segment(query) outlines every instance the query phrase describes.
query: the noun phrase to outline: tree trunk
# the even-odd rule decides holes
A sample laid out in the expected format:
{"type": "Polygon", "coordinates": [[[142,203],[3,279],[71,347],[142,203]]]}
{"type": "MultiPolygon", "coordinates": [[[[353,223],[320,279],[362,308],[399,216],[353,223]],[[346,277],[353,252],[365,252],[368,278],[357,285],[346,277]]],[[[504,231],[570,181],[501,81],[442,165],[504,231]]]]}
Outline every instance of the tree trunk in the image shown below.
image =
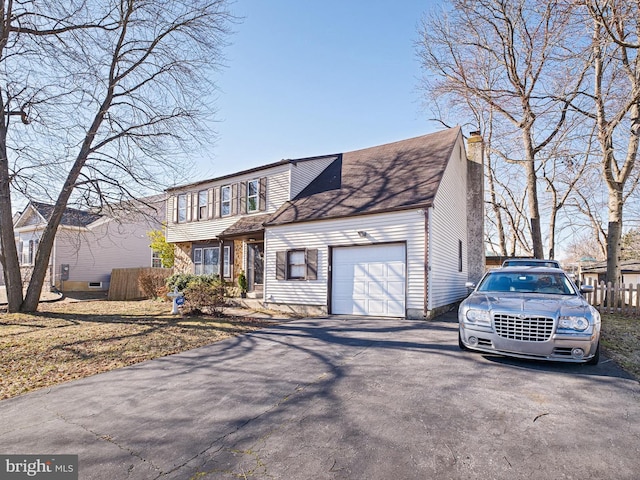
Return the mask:
{"type": "Polygon", "coordinates": [[[526,166],[528,202],[533,253],[535,258],[544,258],[540,220],[537,187],[537,175],[535,165],[535,157],[530,128],[525,128],[523,131],[523,140],[526,166]]]}
{"type": "MultiPolygon", "coordinates": [[[[621,43],[622,38],[617,38],[612,30],[603,26],[613,20],[618,26],[623,25],[622,18],[616,18],[616,11],[608,11],[613,17],[606,16],[592,5],[588,4],[591,13],[594,17],[593,49],[594,69],[594,89],[595,109],[599,140],[602,152],[602,171],[608,190],[607,268],[606,281],[614,283],[621,281],[620,263],[623,220],[624,193],[625,185],[635,167],[639,141],[637,127],[640,121],[640,112],[638,91],[640,86],[638,82],[640,67],[636,54],[632,56],[628,55],[628,46],[621,43]],[[617,61],[629,80],[628,92],[633,95],[630,103],[624,105],[617,111],[612,111],[607,119],[608,94],[612,89],[611,85],[602,86],[607,77],[606,69],[614,71],[617,64],[605,57],[606,50],[601,45],[611,42],[616,43],[620,50],[617,54],[617,61]],[[616,149],[613,141],[616,132],[626,131],[623,120],[627,115],[631,126],[625,158],[620,166],[616,159],[616,149]],[[635,58],[635,62],[630,62],[630,58],[635,58]]],[[[621,74],[618,78],[625,78],[621,74]]],[[[619,86],[613,91],[618,91],[619,86]]],[[[631,189],[636,187],[632,184],[631,189]]]]}
{"type": "Polygon", "coordinates": [[[547,258],[551,259],[555,259],[555,232],[557,217],[558,212],[554,204],[550,217],[549,230],[549,236],[548,240],[549,252],[547,258]]]}
{"type": "Polygon", "coordinates": [[[0,116],[0,245],[8,304],[8,311],[12,313],[19,311],[23,301],[23,292],[22,279],[15,240],[15,234],[13,226],[13,221],[7,151],[6,146],[6,119],[4,115],[4,108],[0,116]]]}
{"type": "MultiPolygon", "coordinates": [[[[487,164],[487,171],[489,172],[488,179],[489,195],[491,206],[495,220],[499,246],[499,251],[502,256],[507,256],[507,246],[502,217],[496,194],[495,182],[494,181],[494,172],[492,169],[491,160],[492,162],[490,151],[485,156],[487,164]]],[[[487,146],[487,152],[490,148],[490,145],[487,146]]]]}
{"type": "Polygon", "coordinates": [[[56,233],[67,205],[75,183],[85,163],[97,131],[103,119],[103,113],[112,98],[112,90],[110,90],[107,99],[103,103],[103,107],[94,119],[93,123],[85,138],[82,146],[74,164],[69,173],[45,228],[40,239],[31,276],[25,297],[20,310],[24,312],[33,312],[37,310],[38,305],[48,266],[50,257],[54,242],[56,233]]]}
{"type": "Polygon", "coordinates": [[[619,283],[621,279],[620,261],[621,251],[622,223],[623,202],[621,190],[616,190],[610,189],[609,194],[609,217],[607,237],[607,261],[606,282],[619,283]]]}
{"type": "Polygon", "coordinates": [[[209,99],[214,84],[208,77],[220,63],[223,38],[229,31],[228,22],[234,17],[227,9],[227,0],[171,2],[150,2],[118,1],[97,6],[90,2],[3,2],[4,8],[0,10],[0,62],[5,73],[0,84],[0,236],[10,311],[36,311],[58,227],[74,189],[78,189],[78,200],[103,207],[156,189],[171,178],[159,178],[157,172],[179,169],[169,161],[171,146],[186,147],[189,139],[200,139],[199,133],[210,130],[200,119],[210,114],[209,99]],[[60,168],[60,178],[67,176],[39,242],[27,291],[24,297],[11,214],[11,189],[14,184],[27,194],[55,197],[59,180],[45,175],[52,168],[60,168]],[[19,128],[6,135],[13,115],[19,128]],[[53,149],[42,156],[42,144],[50,141],[53,149]],[[20,152],[7,159],[7,139],[11,140],[11,152],[20,152]],[[74,163],[68,151],[79,148],[74,163]],[[82,172],[91,154],[91,167],[82,172]],[[31,114],[37,128],[29,128],[31,114]],[[84,125],[84,119],[90,120],[93,111],[92,125],[84,125]],[[56,74],[50,77],[51,65],[55,65],[56,74]],[[104,120],[108,122],[106,128],[100,129],[104,120]],[[72,164],[67,174],[67,161],[72,164]]]}
{"type": "Polygon", "coordinates": [[[5,185],[0,179],[0,213],[0,236],[3,259],[3,268],[8,305],[8,311],[11,313],[19,311],[23,301],[23,292],[22,279],[15,241],[13,225],[13,219],[11,213],[11,204],[8,183],[5,185]]]}

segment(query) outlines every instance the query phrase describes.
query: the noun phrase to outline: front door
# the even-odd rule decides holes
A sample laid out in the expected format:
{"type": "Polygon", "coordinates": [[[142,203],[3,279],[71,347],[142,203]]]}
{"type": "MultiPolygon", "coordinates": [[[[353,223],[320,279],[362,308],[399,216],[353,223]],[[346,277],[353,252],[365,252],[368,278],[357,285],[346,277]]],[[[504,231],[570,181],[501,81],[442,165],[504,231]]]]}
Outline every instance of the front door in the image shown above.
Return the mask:
{"type": "Polygon", "coordinates": [[[247,262],[247,269],[248,291],[262,291],[263,285],[264,261],[263,263],[264,251],[264,243],[251,243],[247,245],[247,251],[248,255],[247,262]]]}

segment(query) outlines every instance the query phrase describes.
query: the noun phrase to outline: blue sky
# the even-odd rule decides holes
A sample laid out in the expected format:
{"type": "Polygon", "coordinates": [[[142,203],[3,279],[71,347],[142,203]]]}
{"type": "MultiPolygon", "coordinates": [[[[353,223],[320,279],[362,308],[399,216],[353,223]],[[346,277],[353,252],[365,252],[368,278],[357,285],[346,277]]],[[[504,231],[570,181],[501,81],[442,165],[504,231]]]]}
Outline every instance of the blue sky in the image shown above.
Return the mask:
{"type": "Polygon", "coordinates": [[[382,144],[428,133],[442,128],[428,121],[428,114],[423,111],[418,87],[421,73],[414,44],[418,37],[418,26],[422,17],[436,2],[427,0],[236,0],[230,10],[243,21],[235,25],[230,46],[225,49],[226,63],[218,78],[219,93],[215,129],[219,133],[215,145],[195,157],[198,168],[195,180],[215,177],[287,158],[297,158],[341,152],[382,144]]]}

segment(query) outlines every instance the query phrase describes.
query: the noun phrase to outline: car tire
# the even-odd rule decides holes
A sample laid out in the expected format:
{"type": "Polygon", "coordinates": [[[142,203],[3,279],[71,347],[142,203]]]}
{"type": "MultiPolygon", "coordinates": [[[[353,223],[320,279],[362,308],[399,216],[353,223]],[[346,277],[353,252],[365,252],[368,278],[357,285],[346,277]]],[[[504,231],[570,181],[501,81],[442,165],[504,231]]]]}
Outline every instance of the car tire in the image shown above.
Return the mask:
{"type": "Polygon", "coordinates": [[[460,331],[458,331],[458,344],[460,349],[464,351],[470,351],[470,350],[462,341],[460,331]]]}
{"type": "Polygon", "coordinates": [[[596,365],[599,363],[600,353],[600,343],[598,342],[595,355],[589,360],[585,363],[588,365],[596,365]]]}

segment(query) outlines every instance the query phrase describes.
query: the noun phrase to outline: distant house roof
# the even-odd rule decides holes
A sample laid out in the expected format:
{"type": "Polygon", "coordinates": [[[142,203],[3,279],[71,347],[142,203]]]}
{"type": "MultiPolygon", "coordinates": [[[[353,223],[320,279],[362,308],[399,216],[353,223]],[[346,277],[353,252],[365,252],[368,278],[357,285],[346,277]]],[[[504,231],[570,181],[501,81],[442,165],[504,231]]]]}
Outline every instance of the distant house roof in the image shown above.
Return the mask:
{"type": "MultiPolygon", "coordinates": [[[[624,260],[620,261],[620,268],[622,273],[640,273],[640,259],[634,259],[632,260],[624,260]]],[[[581,267],[581,273],[606,273],[607,267],[607,261],[602,261],[600,262],[595,262],[591,264],[583,265],[581,267]]]]}
{"type": "Polygon", "coordinates": [[[286,203],[267,221],[265,225],[278,225],[312,220],[347,217],[354,215],[386,212],[411,208],[428,207],[432,204],[454,146],[461,133],[460,126],[439,132],[383,145],[336,155],[336,159],[294,199],[286,203]]]}
{"type": "MultiPolygon", "coordinates": [[[[96,214],[76,209],[70,208],[66,208],[63,214],[60,225],[80,227],[85,227],[103,217],[101,215],[96,214]]],[[[49,220],[53,212],[54,206],[38,202],[31,201],[31,204],[42,217],[47,221],[49,220]]]]}

